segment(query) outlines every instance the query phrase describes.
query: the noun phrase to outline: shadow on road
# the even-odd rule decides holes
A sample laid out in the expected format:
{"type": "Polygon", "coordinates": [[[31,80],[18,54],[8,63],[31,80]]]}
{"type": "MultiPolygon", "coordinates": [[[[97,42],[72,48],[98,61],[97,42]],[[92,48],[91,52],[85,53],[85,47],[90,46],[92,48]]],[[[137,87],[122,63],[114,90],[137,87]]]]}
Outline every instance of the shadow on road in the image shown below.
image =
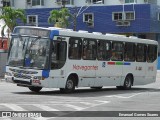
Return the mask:
{"type": "Polygon", "coordinates": [[[43,91],[43,89],[38,93],[29,91],[27,92],[11,92],[14,94],[32,95],[53,96],[61,96],[76,97],[97,97],[102,96],[117,95],[121,94],[121,95],[125,94],[124,95],[129,93],[131,94],[135,93],[148,92],[160,92],[160,89],[154,88],[138,88],[134,87],[130,90],[118,90],[115,88],[104,88],[99,90],[95,89],[88,89],[90,88],[86,89],[88,88],[84,89],[76,89],[74,93],[66,94],[61,93],[59,90],[49,91],[43,91]]]}

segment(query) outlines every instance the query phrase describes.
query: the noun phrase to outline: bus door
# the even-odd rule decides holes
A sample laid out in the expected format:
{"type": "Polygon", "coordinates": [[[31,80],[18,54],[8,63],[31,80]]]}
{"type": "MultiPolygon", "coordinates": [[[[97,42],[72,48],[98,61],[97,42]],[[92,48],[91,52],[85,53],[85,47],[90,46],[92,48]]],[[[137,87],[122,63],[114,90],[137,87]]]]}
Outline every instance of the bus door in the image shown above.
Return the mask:
{"type": "MultiPolygon", "coordinates": [[[[63,80],[66,74],[66,70],[65,72],[66,68],[65,63],[66,63],[66,59],[67,47],[67,43],[64,41],[60,41],[56,40],[58,41],[54,40],[56,41],[53,40],[52,44],[51,47],[52,45],[51,52],[51,64],[50,79],[51,79],[49,84],[52,86],[57,87],[63,87],[65,84],[66,83],[61,80],[62,78],[63,80]]],[[[57,38],[54,39],[61,39],[57,37],[57,38]]]]}
{"type": "Polygon", "coordinates": [[[146,81],[145,80],[146,77],[145,77],[147,73],[146,72],[146,64],[147,66],[146,59],[146,54],[147,46],[144,44],[137,44],[136,49],[136,62],[133,63],[135,67],[134,78],[134,85],[141,85],[145,84],[146,81]]]}
{"type": "Polygon", "coordinates": [[[155,45],[148,45],[147,54],[147,58],[146,73],[146,80],[150,83],[151,81],[151,83],[155,81],[156,80],[156,76],[157,68],[156,69],[157,65],[157,61],[156,63],[157,55],[157,46],[155,45]]]}

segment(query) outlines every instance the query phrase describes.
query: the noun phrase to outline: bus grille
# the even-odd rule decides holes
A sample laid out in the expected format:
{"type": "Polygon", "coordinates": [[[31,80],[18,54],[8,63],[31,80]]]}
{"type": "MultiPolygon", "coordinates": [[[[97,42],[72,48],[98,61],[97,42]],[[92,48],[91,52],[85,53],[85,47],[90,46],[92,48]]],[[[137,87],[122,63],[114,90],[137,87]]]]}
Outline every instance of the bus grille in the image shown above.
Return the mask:
{"type": "Polygon", "coordinates": [[[9,70],[12,70],[10,71],[20,73],[29,74],[37,74],[39,72],[33,71],[28,71],[15,69],[10,68],[9,70]]]}
{"type": "Polygon", "coordinates": [[[31,76],[21,74],[17,73],[14,73],[14,77],[19,78],[27,79],[31,79],[31,76]]]}

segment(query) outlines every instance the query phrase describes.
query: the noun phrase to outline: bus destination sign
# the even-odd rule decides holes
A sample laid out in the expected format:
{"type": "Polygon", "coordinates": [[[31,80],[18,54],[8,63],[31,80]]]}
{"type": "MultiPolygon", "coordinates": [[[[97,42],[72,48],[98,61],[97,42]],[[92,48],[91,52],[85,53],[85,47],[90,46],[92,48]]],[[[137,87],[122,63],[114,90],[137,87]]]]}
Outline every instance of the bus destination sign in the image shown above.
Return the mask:
{"type": "Polygon", "coordinates": [[[50,31],[48,30],[43,29],[29,28],[16,28],[14,32],[14,33],[18,34],[16,33],[23,35],[36,36],[45,37],[49,37],[49,35],[50,31]]]}

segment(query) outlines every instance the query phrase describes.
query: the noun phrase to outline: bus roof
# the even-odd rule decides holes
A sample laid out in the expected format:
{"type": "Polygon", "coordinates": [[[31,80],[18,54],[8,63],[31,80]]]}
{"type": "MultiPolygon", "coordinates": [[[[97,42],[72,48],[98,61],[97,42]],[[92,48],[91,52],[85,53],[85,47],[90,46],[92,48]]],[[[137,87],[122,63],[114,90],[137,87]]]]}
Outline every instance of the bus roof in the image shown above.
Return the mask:
{"type": "Polygon", "coordinates": [[[134,36],[126,37],[125,35],[113,34],[108,33],[104,34],[100,33],[101,32],[96,32],[90,33],[87,31],[82,30],[76,31],[71,30],[73,29],[68,29],[53,27],[46,28],[42,27],[28,26],[18,26],[15,28],[22,28],[26,29],[24,28],[38,29],[47,30],[51,31],[51,35],[54,36],[55,34],[58,35],[67,36],[78,37],[85,38],[96,39],[117,41],[130,42],[141,43],[150,44],[154,44],[158,45],[158,42],[154,40],[146,39],[144,39],[138,38],[134,36]]]}

